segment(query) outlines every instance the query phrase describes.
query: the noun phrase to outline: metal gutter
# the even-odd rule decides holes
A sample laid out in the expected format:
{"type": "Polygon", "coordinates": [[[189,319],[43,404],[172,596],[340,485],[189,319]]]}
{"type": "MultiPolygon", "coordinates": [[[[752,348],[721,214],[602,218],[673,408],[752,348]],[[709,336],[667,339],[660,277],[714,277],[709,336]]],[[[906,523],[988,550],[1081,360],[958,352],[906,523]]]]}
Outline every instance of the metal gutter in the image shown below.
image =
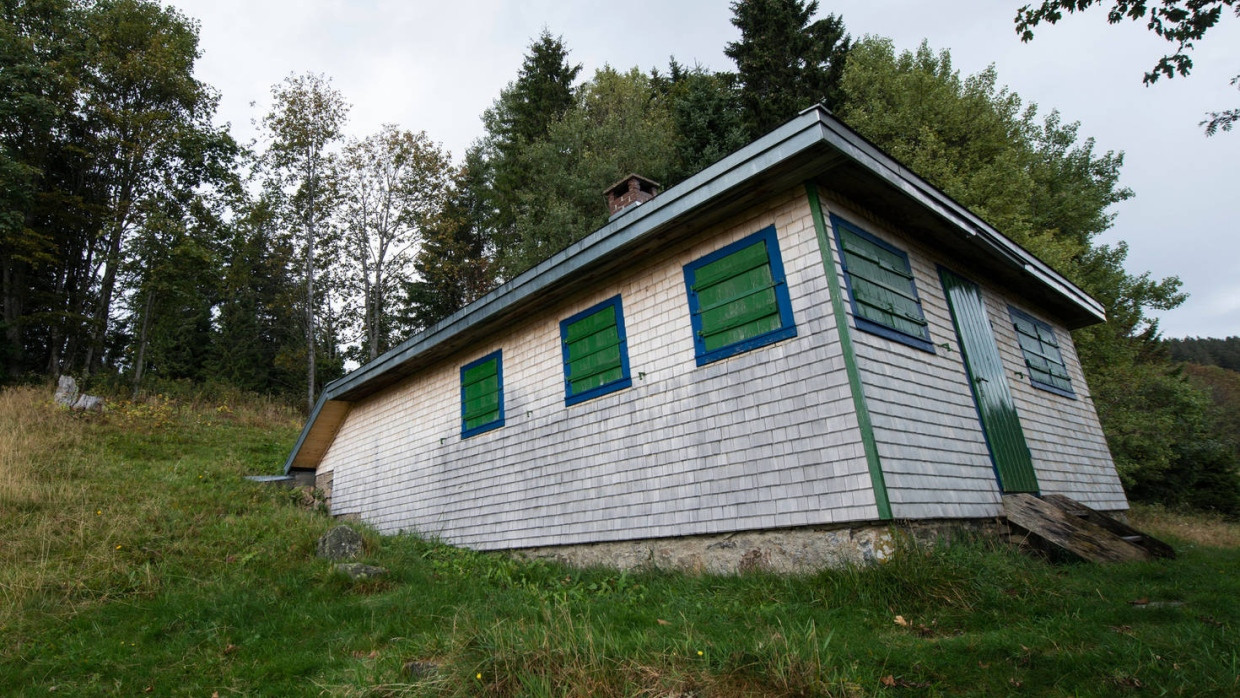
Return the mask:
{"type": "Polygon", "coordinates": [[[1010,264],[1023,270],[1068,299],[1101,322],[1106,320],[1105,309],[1102,304],[1056,272],[1032,254],[1004,236],[979,217],[935,188],[855,132],[834,118],[823,119],[823,139],[836,149],[884,179],[891,185],[952,223],[967,235],[973,236],[1010,264]]]}

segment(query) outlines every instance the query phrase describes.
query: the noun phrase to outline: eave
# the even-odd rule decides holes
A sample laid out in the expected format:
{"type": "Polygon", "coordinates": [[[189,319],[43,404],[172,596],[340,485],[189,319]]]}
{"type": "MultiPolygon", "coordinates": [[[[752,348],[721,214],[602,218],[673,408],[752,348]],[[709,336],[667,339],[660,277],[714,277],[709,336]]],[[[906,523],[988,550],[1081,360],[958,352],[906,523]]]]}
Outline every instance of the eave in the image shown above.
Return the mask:
{"type": "Polygon", "coordinates": [[[383,389],[452,354],[502,326],[509,326],[572,293],[574,289],[620,270],[635,256],[659,248],[749,207],[754,202],[812,181],[875,210],[903,231],[950,252],[953,258],[986,269],[988,279],[1020,290],[1023,295],[1052,312],[1070,329],[1106,320],[1101,304],[994,228],[921,179],[819,107],[811,107],[772,132],[641,205],[623,211],[599,229],[365,365],[325,387],[285,465],[285,470],[316,469],[353,403],[383,389]]]}

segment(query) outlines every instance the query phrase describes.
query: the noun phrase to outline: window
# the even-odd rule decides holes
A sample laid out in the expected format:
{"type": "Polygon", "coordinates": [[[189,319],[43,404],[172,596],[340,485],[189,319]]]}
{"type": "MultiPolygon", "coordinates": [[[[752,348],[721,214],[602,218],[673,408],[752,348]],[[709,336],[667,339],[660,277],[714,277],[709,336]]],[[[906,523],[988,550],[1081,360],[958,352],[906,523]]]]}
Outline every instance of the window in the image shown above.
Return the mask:
{"type": "Polygon", "coordinates": [[[461,367],[462,438],[466,438],[504,425],[502,375],[502,356],[500,350],[461,367]]]}
{"type": "Polygon", "coordinates": [[[928,326],[917,293],[907,253],[833,215],[831,219],[840,252],[856,328],[875,334],[933,353],[928,326]]]}
{"type": "Polygon", "coordinates": [[[619,295],[563,320],[560,324],[566,388],[566,404],[574,404],[625,388],[631,385],[620,295],[619,295]]]}
{"type": "Polygon", "coordinates": [[[1036,387],[1068,397],[1075,397],[1067,370],[1061,354],[1055,332],[1051,326],[1009,305],[1009,312],[1015,328],[1018,341],[1028,369],[1031,383],[1036,387]]]}
{"type": "Polygon", "coordinates": [[[769,227],[720,249],[685,266],[684,271],[688,293],[697,365],[702,365],[794,336],[796,332],[774,226],[769,227]]]}

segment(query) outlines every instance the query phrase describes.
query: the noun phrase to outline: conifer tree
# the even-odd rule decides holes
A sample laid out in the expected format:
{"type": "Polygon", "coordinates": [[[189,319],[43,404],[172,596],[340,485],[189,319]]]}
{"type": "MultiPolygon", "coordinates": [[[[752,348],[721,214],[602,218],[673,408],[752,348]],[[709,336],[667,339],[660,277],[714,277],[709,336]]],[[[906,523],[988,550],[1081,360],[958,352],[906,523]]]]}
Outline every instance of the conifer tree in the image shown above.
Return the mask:
{"type": "Polygon", "coordinates": [[[498,259],[506,279],[552,255],[606,223],[608,215],[603,189],[632,171],[661,182],[676,168],[675,127],[666,105],[653,88],[650,78],[636,68],[624,73],[605,67],[580,89],[576,107],[550,126],[546,138],[531,145],[521,155],[522,166],[529,174],[527,185],[517,192],[516,241],[500,249],[498,259]]]}
{"type": "Polygon", "coordinates": [[[749,140],[743,112],[740,107],[737,93],[733,85],[735,75],[710,72],[698,66],[687,70],[673,58],[669,63],[668,75],[664,77],[656,70],[651,71],[652,86],[671,114],[675,133],[676,165],[662,183],[667,187],[672,186],[747,144],[749,140]]]}
{"type": "Polygon", "coordinates": [[[568,63],[568,50],[561,39],[544,30],[528,49],[516,80],[507,86],[493,105],[482,115],[486,133],[480,145],[484,158],[478,162],[485,167],[478,172],[479,180],[487,182],[484,191],[486,216],[473,224],[491,229],[498,245],[502,248],[514,243],[519,191],[527,186],[530,173],[523,160],[523,155],[530,146],[544,138],[552,124],[574,106],[573,84],[582,67],[568,63]]]}
{"type": "Polygon", "coordinates": [[[818,20],[812,20],[818,9],[818,0],[735,0],[731,6],[734,16],[731,23],[741,30],[741,41],[728,43],[724,51],[737,65],[740,99],[751,138],[760,136],[813,104],[822,103],[834,111],[840,100],[839,85],[850,43],[842,18],[832,14],[818,20]]]}

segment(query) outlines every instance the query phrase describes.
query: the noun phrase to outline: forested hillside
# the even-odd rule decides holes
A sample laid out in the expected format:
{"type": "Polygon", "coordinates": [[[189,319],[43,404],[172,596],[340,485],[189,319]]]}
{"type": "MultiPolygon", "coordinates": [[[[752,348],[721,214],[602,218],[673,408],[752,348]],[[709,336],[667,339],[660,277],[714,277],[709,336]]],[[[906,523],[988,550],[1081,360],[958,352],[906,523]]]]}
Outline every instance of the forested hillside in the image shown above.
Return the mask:
{"type": "Polygon", "coordinates": [[[1173,360],[1208,366],[1216,366],[1233,371],[1240,372],[1240,336],[1234,336],[1221,339],[1215,338],[1169,338],[1164,340],[1173,360]]]}
{"type": "Polygon", "coordinates": [[[739,39],[722,48],[737,70],[717,73],[677,63],[582,73],[565,39],[547,31],[533,39],[512,80],[481,117],[484,132],[459,163],[416,125],[391,125],[364,137],[348,137],[348,100],[324,74],[289,75],[255,111],[263,135],[252,149],[240,145],[213,121],[219,95],[194,77],[198,36],[193,20],[152,0],[41,0],[0,5],[0,267],[3,273],[0,370],[8,383],[72,373],[112,391],[140,392],[175,381],[193,385],[216,384],[313,403],[320,388],[354,362],[364,363],[601,225],[608,217],[600,190],[631,171],[671,186],[817,102],[1074,281],[1106,305],[1109,322],[1074,335],[1120,474],[1133,494],[1240,513],[1236,442],[1215,402],[1170,363],[1149,311],[1170,309],[1185,300],[1178,281],[1125,270],[1125,244],[1102,245],[1097,237],[1116,223],[1110,205],[1135,195],[1121,184],[1123,153],[1095,152],[1093,141],[1055,111],[1039,109],[1002,85],[996,68],[962,77],[945,49],[901,51],[882,38],[850,39],[842,16],[819,17],[817,2],[766,0],[732,3],[739,39]]]}

